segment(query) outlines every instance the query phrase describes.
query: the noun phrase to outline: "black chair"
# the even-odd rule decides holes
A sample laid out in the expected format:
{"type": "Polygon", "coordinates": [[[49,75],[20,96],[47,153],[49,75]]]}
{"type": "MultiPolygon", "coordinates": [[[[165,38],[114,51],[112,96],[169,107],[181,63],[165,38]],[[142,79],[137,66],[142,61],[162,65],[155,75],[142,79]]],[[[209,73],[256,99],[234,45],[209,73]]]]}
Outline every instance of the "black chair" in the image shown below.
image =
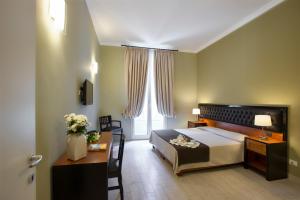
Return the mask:
{"type": "Polygon", "coordinates": [[[109,116],[103,116],[99,117],[100,129],[101,133],[103,131],[112,131],[113,133],[120,132],[122,134],[123,132],[122,125],[120,120],[112,120],[112,119],[111,115],[107,115],[109,116]]]}
{"type": "Polygon", "coordinates": [[[108,190],[111,190],[120,189],[121,200],[124,200],[123,188],[122,181],[122,166],[123,156],[124,150],[125,136],[124,134],[119,134],[120,138],[118,153],[118,157],[116,158],[111,157],[110,160],[108,168],[108,178],[118,178],[118,184],[119,185],[115,186],[108,187],[108,190]]]}

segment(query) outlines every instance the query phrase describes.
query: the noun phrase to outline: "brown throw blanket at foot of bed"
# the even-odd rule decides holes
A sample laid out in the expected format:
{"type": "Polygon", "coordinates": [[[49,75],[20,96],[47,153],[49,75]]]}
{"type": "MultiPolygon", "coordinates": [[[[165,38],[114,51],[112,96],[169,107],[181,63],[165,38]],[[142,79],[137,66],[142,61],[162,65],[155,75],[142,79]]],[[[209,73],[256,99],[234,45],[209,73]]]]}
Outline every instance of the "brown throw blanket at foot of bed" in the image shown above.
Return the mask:
{"type": "Polygon", "coordinates": [[[193,163],[201,162],[205,162],[209,161],[209,147],[205,144],[202,143],[198,141],[200,144],[198,147],[194,148],[187,147],[170,144],[169,141],[176,138],[180,135],[186,136],[185,137],[189,140],[193,139],[181,133],[171,129],[166,129],[168,130],[156,130],[152,131],[154,132],[160,137],[171,145],[176,149],[178,156],[178,165],[193,163]]]}

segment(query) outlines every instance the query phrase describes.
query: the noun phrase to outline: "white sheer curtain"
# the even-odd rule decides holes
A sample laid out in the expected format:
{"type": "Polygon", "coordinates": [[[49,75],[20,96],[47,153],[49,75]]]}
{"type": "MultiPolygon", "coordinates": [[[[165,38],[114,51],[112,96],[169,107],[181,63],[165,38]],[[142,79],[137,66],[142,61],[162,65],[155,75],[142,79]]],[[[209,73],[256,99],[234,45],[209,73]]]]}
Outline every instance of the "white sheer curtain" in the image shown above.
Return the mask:
{"type": "Polygon", "coordinates": [[[144,48],[137,48],[127,47],[125,50],[125,59],[126,85],[128,102],[127,106],[124,111],[123,116],[126,118],[133,118],[137,117],[141,114],[144,101],[146,86],[147,81],[148,61],[148,49],[144,48]]]}
{"type": "Polygon", "coordinates": [[[174,55],[172,51],[164,50],[155,50],[154,65],[154,76],[155,82],[156,100],[157,108],[159,113],[166,117],[175,117],[173,98],[174,73],[174,55]]]}

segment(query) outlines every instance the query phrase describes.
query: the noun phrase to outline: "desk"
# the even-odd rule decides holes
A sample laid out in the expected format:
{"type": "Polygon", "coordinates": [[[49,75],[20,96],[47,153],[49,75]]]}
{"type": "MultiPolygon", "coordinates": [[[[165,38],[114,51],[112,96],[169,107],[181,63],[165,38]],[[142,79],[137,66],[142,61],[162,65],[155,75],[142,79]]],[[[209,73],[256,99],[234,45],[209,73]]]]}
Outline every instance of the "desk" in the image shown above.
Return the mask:
{"type": "Polygon", "coordinates": [[[108,200],[108,165],[112,143],[112,132],[103,132],[100,139],[99,143],[108,143],[107,150],[103,151],[95,152],[88,152],[87,157],[84,158],[77,161],[72,161],[67,159],[67,155],[63,154],[54,164],[52,168],[52,194],[53,200],[94,200],[108,200]]]}

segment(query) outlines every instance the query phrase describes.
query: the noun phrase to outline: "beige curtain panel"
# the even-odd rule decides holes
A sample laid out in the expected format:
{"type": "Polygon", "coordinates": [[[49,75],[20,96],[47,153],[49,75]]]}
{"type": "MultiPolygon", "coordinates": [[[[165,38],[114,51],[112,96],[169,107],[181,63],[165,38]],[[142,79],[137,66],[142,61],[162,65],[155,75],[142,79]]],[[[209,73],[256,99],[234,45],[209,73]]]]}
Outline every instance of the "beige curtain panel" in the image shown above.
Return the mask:
{"type": "Polygon", "coordinates": [[[171,117],[169,118],[175,117],[173,100],[173,96],[174,74],[174,55],[172,51],[162,50],[155,50],[154,67],[155,90],[157,107],[159,113],[166,117],[171,117]]]}
{"type": "Polygon", "coordinates": [[[126,86],[127,92],[128,104],[124,111],[123,116],[126,118],[133,118],[137,117],[141,114],[145,95],[147,78],[148,62],[148,49],[142,48],[135,48],[127,47],[125,50],[125,68],[126,86]]]}

